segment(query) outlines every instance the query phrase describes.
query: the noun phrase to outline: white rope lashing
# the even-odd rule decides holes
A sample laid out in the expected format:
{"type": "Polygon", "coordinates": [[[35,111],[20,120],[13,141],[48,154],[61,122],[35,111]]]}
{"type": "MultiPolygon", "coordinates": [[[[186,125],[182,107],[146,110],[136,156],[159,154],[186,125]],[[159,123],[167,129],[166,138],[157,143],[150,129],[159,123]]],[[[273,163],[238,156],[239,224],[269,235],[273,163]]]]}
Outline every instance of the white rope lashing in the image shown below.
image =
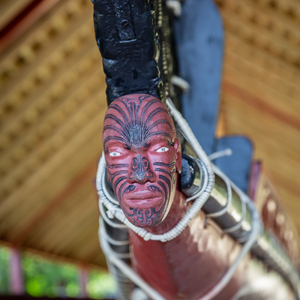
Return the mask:
{"type": "Polygon", "coordinates": [[[118,205],[114,204],[116,200],[110,194],[107,190],[105,182],[105,172],[106,168],[104,156],[103,154],[98,165],[98,170],[96,180],[96,184],[100,200],[100,211],[102,203],[108,209],[108,216],[116,218],[145,240],[155,240],[164,242],[169,241],[177,237],[186,227],[191,219],[193,219],[200,210],[209,197],[214,185],[214,173],[210,161],[192,132],[189,126],[180,113],[176,109],[169,98],[167,104],[173,117],[190,144],[192,145],[203,167],[204,173],[203,175],[204,179],[204,184],[202,189],[195,195],[187,199],[187,201],[196,199],[192,206],[191,206],[187,212],[174,228],[164,234],[156,235],[134,225],[128,221],[123,212],[118,205]]]}
{"type": "MultiPolygon", "coordinates": [[[[232,232],[240,228],[244,219],[246,212],[246,205],[249,209],[252,216],[252,229],[250,233],[245,236],[246,242],[243,246],[237,258],[227,271],[221,280],[216,284],[212,290],[198,300],[207,300],[211,299],[221,291],[231,279],[236,269],[241,261],[249,251],[256,241],[262,227],[259,215],[256,209],[247,196],[243,193],[215,166],[212,167],[210,160],[204,152],[186,121],[174,106],[170,99],[167,99],[167,105],[172,115],[184,136],[189,143],[193,148],[202,166],[203,174],[203,186],[199,192],[185,200],[190,201],[196,199],[193,204],[176,226],[166,233],[159,235],[152,234],[144,229],[136,226],[129,222],[118,204],[117,199],[111,195],[107,188],[105,180],[105,172],[106,168],[105,159],[103,153],[99,162],[96,180],[96,185],[99,196],[99,206],[101,214],[106,222],[113,227],[122,228],[127,227],[146,240],[154,240],[164,242],[170,241],[178,236],[201,209],[211,194],[214,184],[214,172],[223,179],[227,188],[227,202],[223,209],[218,212],[209,214],[208,217],[217,217],[226,213],[231,202],[232,196],[232,186],[242,201],[242,218],[238,224],[224,230],[224,232],[232,232]],[[108,219],[114,217],[124,224],[124,225],[113,222],[108,219]],[[104,211],[102,205],[106,206],[107,212],[104,211]]],[[[160,300],[165,299],[155,291],[146,283],[129,267],[122,261],[117,253],[111,249],[108,242],[114,243],[119,241],[111,241],[106,232],[103,223],[100,227],[100,242],[106,257],[114,264],[131,280],[147,293],[153,300],[160,300]]],[[[214,159],[224,154],[220,155],[216,155],[211,158],[214,159]]],[[[225,156],[229,154],[229,151],[225,150],[225,156]]],[[[128,257],[127,252],[123,257],[128,257]]]]}
{"type": "Polygon", "coordinates": [[[120,269],[123,274],[127,276],[130,280],[142,289],[151,299],[158,300],[166,300],[140,277],[137,273],[118,257],[116,252],[112,250],[108,243],[107,234],[102,219],[100,219],[99,237],[101,246],[104,253],[107,259],[113,264],[120,269]]]}

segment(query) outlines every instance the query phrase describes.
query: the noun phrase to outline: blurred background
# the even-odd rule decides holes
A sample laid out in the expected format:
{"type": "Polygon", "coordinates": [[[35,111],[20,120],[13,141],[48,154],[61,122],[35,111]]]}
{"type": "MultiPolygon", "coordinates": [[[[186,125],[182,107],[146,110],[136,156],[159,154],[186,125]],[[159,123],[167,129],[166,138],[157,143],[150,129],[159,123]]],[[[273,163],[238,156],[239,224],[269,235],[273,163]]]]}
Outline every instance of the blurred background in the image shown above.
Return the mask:
{"type": "MultiPolygon", "coordinates": [[[[106,263],[98,242],[98,216],[97,197],[94,184],[97,165],[102,149],[101,141],[102,123],[106,108],[105,88],[105,78],[102,70],[101,59],[94,37],[92,3],[88,0],[0,0],[0,294],[43,296],[111,298],[116,287],[106,271],[106,263]]],[[[234,134],[244,134],[251,139],[255,147],[254,158],[263,161],[263,167],[272,183],[263,184],[260,191],[264,198],[281,198],[296,227],[300,231],[299,174],[300,166],[300,3],[296,0],[215,0],[224,21],[225,39],[225,50],[220,113],[217,135],[234,134]]],[[[293,235],[284,237],[291,242],[297,238],[293,235]]]]}

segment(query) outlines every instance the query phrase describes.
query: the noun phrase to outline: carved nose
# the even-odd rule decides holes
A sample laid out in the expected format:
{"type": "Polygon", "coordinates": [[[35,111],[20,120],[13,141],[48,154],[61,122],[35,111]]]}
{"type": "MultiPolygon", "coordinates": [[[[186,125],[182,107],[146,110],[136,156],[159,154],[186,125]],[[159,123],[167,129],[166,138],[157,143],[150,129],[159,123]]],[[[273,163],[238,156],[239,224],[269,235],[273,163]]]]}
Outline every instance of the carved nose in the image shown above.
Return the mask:
{"type": "Polygon", "coordinates": [[[147,157],[142,157],[139,153],[139,155],[133,158],[131,164],[131,169],[129,173],[129,180],[132,181],[136,181],[140,183],[144,183],[147,181],[153,181],[154,179],[154,174],[151,169],[150,167],[150,163],[147,157]]]}

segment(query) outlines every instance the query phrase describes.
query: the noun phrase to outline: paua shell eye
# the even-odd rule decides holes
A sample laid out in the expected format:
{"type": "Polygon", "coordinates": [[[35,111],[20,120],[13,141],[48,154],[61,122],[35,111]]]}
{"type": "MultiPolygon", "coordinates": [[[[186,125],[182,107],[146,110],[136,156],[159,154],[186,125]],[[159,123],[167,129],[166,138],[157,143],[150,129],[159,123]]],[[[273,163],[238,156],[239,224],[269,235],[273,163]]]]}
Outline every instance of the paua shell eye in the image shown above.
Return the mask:
{"type": "Polygon", "coordinates": [[[108,154],[112,157],[116,157],[122,155],[118,152],[115,151],[108,154]]]}
{"type": "Polygon", "coordinates": [[[155,151],[158,152],[165,152],[169,151],[169,148],[165,147],[162,147],[157,150],[155,151]]]}

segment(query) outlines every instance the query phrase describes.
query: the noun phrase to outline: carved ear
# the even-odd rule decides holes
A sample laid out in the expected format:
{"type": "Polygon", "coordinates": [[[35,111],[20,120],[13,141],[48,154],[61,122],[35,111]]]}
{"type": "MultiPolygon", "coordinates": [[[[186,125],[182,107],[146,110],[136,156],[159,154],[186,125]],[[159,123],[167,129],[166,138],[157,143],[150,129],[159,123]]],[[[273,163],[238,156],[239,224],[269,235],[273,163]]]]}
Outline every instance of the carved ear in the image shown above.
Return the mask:
{"type": "Polygon", "coordinates": [[[175,139],[174,147],[176,154],[176,171],[179,173],[177,174],[181,174],[182,165],[181,150],[181,146],[180,142],[178,138],[175,139]]]}

